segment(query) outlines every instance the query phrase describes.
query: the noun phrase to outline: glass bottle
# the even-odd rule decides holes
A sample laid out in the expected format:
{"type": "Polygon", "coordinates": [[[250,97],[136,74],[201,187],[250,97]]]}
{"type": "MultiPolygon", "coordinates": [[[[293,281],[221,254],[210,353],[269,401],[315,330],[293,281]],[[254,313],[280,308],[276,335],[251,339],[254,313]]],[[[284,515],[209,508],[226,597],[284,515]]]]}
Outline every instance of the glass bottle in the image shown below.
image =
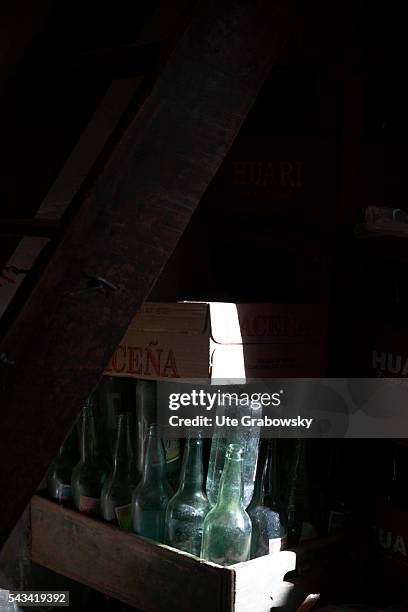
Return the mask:
{"type": "Polygon", "coordinates": [[[74,506],[81,512],[94,515],[99,514],[100,508],[100,496],[103,485],[109,471],[109,465],[104,457],[99,450],[93,406],[88,404],[83,410],[81,420],[81,430],[80,461],[75,467],[72,473],[72,489],[74,506]]]}
{"type": "Polygon", "coordinates": [[[132,497],[132,521],[134,533],[162,542],[164,538],[166,508],[172,494],[172,491],[167,481],[165,456],[163,443],[159,435],[158,425],[154,424],[148,428],[145,460],[142,478],[135,490],[132,497]]]}
{"type": "MultiPolygon", "coordinates": [[[[349,486],[349,474],[347,468],[347,463],[346,440],[332,440],[333,446],[332,455],[332,459],[329,464],[328,483],[329,483],[328,498],[328,510],[329,508],[327,531],[328,535],[334,535],[342,532],[350,528],[352,517],[349,486]]],[[[393,461],[393,484],[395,484],[396,469],[396,465],[393,461]]]]}
{"type": "Polygon", "coordinates": [[[220,483],[220,488],[217,503],[207,515],[204,522],[201,557],[207,560],[225,566],[245,561],[250,558],[251,535],[251,520],[244,508],[243,495],[243,448],[236,444],[230,444],[227,451],[224,467],[220,483]]]}
{"type": "MultiPolygon", "coordinates": [[[[233,428],[229,427],[223,428],[221,424],[224,417],[236,418],[240,424],[243,415],[249,415],[253,418],[261,417],[262,410],[260,406],[242,406],[232,400],[221,400],[217,407],[216,418],[218,423],[212,440],[206,485],[206,491],[211,506],[215,506],[217,498],[227,450],[231,443],[240,445],[244,450],[243,469],[243,496],[245,509],[250,504],[253,494],[260,433],[260,426],[249,426],[233,428]],[[228,435],[224,434],[227,430],[228,435]]],[[[234,392],[232,388],[232,397],[234,392]]]]}
{"type": "Polygon", "coordinates": [[[138,472],[136,462],[135,439],[135,420],[133,412],[125,412],[126,426],[127,444],[129,467],[129,477],[130,481],[131,491],[136,487],[140,479],[141,474],[138,472]]]}
{"type": "Polygon", "coordinates": [[[166,543],[174,547],[198,556],[200,555],[204,520],[210,508],[208,500],[203,488],[203,441],[201,437],[187,439],[185,447],[179,488],[168,504],[166,514],[166,543]]]}
{"type": "MultiPolygon", "coordinates": [[[[137,380],[136,387],[136,465],[140,475],[142,474],[145,454],[148,428],[153,424],[157,423],[157,407],[158,385],[157,381],[145,380],[137,380]]],[[[181,453],[180,440],[175,438],[164,440],[163,441],[167,466],[167,477],[170,484],[174,487],[178,486],[181,464],[181,453]]]]}
{"type": "Polygon", "coordinates": [[[98,419],[100,423],[101,433],[109,461],[112,461],[115,453],[115,445],[117,433],[117,417],[120,412],[134,412],[135,408],[135,401],[134,394],[135,382],[132,378],[104,376],[97,387],[99,398],[98,415],[98,419]]]}
{"type": "Polygon", "coordinates": [[[115,445],[114,463],[113,468],[103,486],[101,494],[101,516],[107,521],[115,523],[125,530],[131,530],[131,499],[132,495],[131,472],[131,459],[128,446],[129,438],[128,430],[129,422],[127,415],[122,413],[117,416],[117,423],[116,427],[117,433],[115,445]]]}
{"type": "Polygon", "coordinates": [[[270,553],[284,549],[287,545],[287,517],[284,511],[283,506],[281,483],[280,454],[280,446],[277,439],[273,439],[269,441],[268,464],[266,472],[265,487],[265,506],[269,508],[274,514],[274,519],[276,539],[271,539],[269,543],[269,551],[270,553]]]}
{"type": "Polygon", "coordinates": [[[247,510],[252,522],[251,557],[253,558],[280,551],[285,547],[286,539],[286,531],[282,523],[278,499],[277,464],[276,440],[266,440],[261,441],[253,498],[247,510]]]}
{"type": "Polygon", "coordinates": [[[308,539],[314,539],[317,535],[317,531],[314,525],[312,503],[310,492],[310,486],[308,464],[308,452],[310,445],[310,440],[302,439],[290,440],[286,440],[294,443],[289,475],[288,476],[289,488],[287,498],[287,514],[288,546],[294,546],[308,539]]]}
{"type": "Polygon", "coordinates": [[[72,489],[71,482],[72,472],[79,459],[79,453],[77,429],[75,426],[67,436],[47,474],[47,492],[50,497],[60,502],[68,502],[72,500],[72,489]]]}

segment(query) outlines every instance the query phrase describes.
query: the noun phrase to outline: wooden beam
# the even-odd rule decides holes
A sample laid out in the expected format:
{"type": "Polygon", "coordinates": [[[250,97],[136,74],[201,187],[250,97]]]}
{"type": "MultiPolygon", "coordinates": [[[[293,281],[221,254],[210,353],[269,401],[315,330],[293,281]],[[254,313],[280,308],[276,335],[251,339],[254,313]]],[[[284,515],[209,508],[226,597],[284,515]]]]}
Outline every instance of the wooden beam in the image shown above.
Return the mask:
{"type": "Polygon", "coordinates": [[[53,220],[43,219],[39,220],[34,218],[32,219],[6,219],[0,218],[0,236],[29,236],[54,237],[59,229],[58,223],[53,220]]]}
{"type": "Polygon", "coordinates": [[[0,510],[0,546],[5,539],[34,492],[66,433],[78,415],[84,400],[98,380],[134,314],[146,298],[175,247],[201,198],[236,136],[286,38],[290,25],[291,3],[286,0],[227,0],[221,3],[215,0],[205,0],[200,6],[141,108],[128,122],[92,185],[78,194],[78,210],[43,275],[0,347],[8,362],[8,385],[1,401],[0,489],[3,495],[0,510]],[[102,277],[117,288],[109,295],[79,293],[84,285],[84,274],[102,277]]]}

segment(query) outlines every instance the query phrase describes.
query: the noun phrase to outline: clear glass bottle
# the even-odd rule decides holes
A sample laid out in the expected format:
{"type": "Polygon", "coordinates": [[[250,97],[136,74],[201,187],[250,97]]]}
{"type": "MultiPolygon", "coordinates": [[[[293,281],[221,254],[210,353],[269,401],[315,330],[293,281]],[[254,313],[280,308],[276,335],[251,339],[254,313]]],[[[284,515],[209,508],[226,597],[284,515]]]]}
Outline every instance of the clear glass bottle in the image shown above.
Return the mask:
{"type": "Polygon", "coordinates": [[[81,430],[80,461],[75,467],[72,473],[72,489],[74,506],[80,511],[89,514],[97,515],[100,511],[100,497],[101,491],[109,470],[109,465],[99,449],[93,407],[92,405],[86,405],[82,413],[81,420],[81,430]]]}
{"type": "Polygon", "coordinates": [[[266,440],[261,441],[253,499],[247,510],[252,523],[251,558],[253,558],[280,551],[286,547],[286,530],[282,522],[279,501],[278,482],[277,449],[276,440],[266,440]]]}
{"type": "MultiPolygon", "coordinates": [[[[158,383],[156,381],[146,380],[137,380],[136,387],[136,465],[141,477],[143,470],[144,459],[146,451],[145,447],[147,439],[147,431],[151,425],[157,423],[157,413],[158,383]]],[[[167,477],[169,482],[173,488],[177,488],[179,482],[181,463],[181,447],[179,438],[168,439],[163,441],[167,466],[167,477]]]]}
{"type": "MultiPolygon", "coordinates": [[[[211,507],[217,503],[217,498],[227,450],[230,444],[237,444],[241,446],[244,452],[243,466],[244,508],[248,507],[253,496],[260,432],[260,427],[256,426],[234,427],[228,427],[216,426],[212,440],[206,486],[206,491],[211,507]]],[[[227,400],[221,402],[217,407],[216,415],[217,423],[221,423],[224,417],[236,418],[240,424],[242,416],[249,415],[253,418],[260,418],[262,414],[262,407],[252,406],[241,406],[236,402],[227,400]]],[[[230,392],[234,395],[234,388],[230,392]]]]}
{"type": "Polygon", "coordinates": [[[124,530],[131,530],[131,506],[132,488],[131,465],[131,456],[128,445],[130,438],[128,431],[129,421],[126,414],[121,413],[117,417],[117,423],[116,427],[117,433],[115,445],[114,462],[113,468],[104,484],[101,494],[101,515],[105,520],[116,524],[124,530]]]}
{"type": "Polygon", "coordinates": [[[211,508],[203,488],[203,441],[201,437],[187,438],[184,452],[179,489],[169,502],[166,513],[166,544],[200,557],[204,519],[211,508]]]}
{"type": "Polygon", "coordinates": [[[164,542],[165,520],[165,514],[168,503],[173,493],[167,481],[165,455],[163,443],[159,435],[159,427],[154,423],[148,428],[145,460],[142,478],[135,490],[132,497],[132,522],[134,532],[143,536],[160,542],[164,542]]]}
{"type": "Polygon", "coordinates": [[[71,483],[72,471],[77,464],[79,459],[79,450],[77,429],[75,426],[66,438],[48,472],[47,477],[47,491],[49,496],[61,503],[71,502],[72,498],[72,488],[71,483]]]}
{"type": "Polygon", "coordinates": [[[245,561],[250,558],[251,538],[251,520],[244,507],[243,496],[243,448],[236,444],[230,444],[228,448],[221,480],[217,503],[207,515],[204,522],[201,557],[209,561],[226,566],[245,561]]]}

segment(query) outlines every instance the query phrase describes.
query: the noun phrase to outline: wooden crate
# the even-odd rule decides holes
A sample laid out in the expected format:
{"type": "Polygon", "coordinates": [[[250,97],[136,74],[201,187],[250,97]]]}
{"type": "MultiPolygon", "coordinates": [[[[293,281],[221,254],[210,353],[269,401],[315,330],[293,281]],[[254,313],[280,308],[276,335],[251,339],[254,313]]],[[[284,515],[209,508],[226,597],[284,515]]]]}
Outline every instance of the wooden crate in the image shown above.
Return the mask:
{"type": "Polygon", "coordinates": [[[282,605],[283,579],[286,573],[295,569],[296,556],[293,552],[285,551],[228,567],[222,567],[133,534],[124,532],[108,524],[62,506],[37,494],[31,501],[31,515],[30,560],[142,610],[148,612],[211,612],[269,612],[272,607],[282,605]]]}

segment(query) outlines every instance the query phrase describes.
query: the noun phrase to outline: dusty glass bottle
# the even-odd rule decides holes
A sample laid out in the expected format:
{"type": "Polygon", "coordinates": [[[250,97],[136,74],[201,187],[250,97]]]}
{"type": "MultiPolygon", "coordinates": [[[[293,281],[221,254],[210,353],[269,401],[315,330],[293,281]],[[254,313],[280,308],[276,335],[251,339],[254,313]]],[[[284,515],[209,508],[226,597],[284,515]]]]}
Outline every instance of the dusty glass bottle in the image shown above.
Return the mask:
{"type": "Polygon", "coordinates": [[[128,446],[129,436],[128,431],[129,421],[124,413],[117,415],[117,423],[116,427],[117,433],[116,437],[113,468],[103,486],[101,494],[101,516],[107,521],[115,523],[125,530],[131,530],[131,499],[132,495],[131,472],[131,458],[128,446]]]}
{"type": "Polygon", "coordinates": [[[169,502],[166,513],[166,543],[174,547],[198,556],[200,555],[204,520],[210,508],[208,500],[203,488],[203,441],[201,437],[193,437],[186,440],[179,489],[169,502]]]}
{"type": "Polygon", "coordinates": [[[253,500],[247,510],[252,522],[251,557],[253,558],[280,551],[286,546],[286,530],[282,523],[278,500],[277,463],[276,440],[268,440],[261,440],[253,500]]]}
{"type": "Polygon", "coordinates": [[[47,491],[49,496],[61,503],[72,501],[72,489],[71,482],[72,472],[79,459],[79,452],[77,428],[74,427],[65,440],[47,474],[47,491]]]}
{"type": "Polygon", "coordinates": [[[109,470],[109,465],[99,449],[93,407],[92,405],[86,405],[82,413],[81,420],[81,430],[80,461],[75,467],[72,473],[72,489],[74,505],[79,511],[90,514],[99,514],[100,508],[100,497],[101,491],[109,470]]]}
{"type": "MultiPolygon", "coordinates": [[[[212,507],[217,503],[217,498],[227,450],[231,443],[240,445],[244,450],[243,467],[243,501],[245,509],[250,504],[253,494],[260,433],[260,428],[256,426],[234,427],[223,427],[223,419],[228,417],[237,419],[239,424],[243,415],[249,415],[254,419],[262,416],[262,408],[255,405],[243,406],[233,400],[224,399],[218,404],[216,412],[217,426],[212,440],[206,486],[207,496],[212,507]]],[[[232,396],[234,396],[234,389],[232,389],[232,396]]]]}
{"type": "Polygon", "coordinates": [[[158,425],[154,424],[148,428],[146,450],[142,477],[132,496],[132,523],[134,532],[143,536],[160,542],[164,542],[165,520],[165,514],[168,503],[173,493],[167,481],[165,456],[163,443],[159,435],[158,425]]]}
{"type": "MultiPolygon", "coordinates": [[[[136,465],[141,477],[143,470],[144,459],[146,451],[145,446],[147,442],[147,432],[151,424],[157,423],[157,417],[158,385],[165,384],[149,380],[137,380],[136,385],[136,465]]],[[[177,488],[179,481],[181,462],[181,449],[180,440],[176,438],[163,440],[166,460],[166,471],[168,480],[173,488],[177,488]]]]}
{"type": "Polygon", "coordinates": [[[227,451],[224,467],[220,483],[220,488],[217,503],[207,515],[204,522],[201,557],[205,559],[225,566],[245,561],[250,558],[251,536],[251,520],[244,507],[243,498],[243,448],[236,444],[230,444],[227,451]]]}

